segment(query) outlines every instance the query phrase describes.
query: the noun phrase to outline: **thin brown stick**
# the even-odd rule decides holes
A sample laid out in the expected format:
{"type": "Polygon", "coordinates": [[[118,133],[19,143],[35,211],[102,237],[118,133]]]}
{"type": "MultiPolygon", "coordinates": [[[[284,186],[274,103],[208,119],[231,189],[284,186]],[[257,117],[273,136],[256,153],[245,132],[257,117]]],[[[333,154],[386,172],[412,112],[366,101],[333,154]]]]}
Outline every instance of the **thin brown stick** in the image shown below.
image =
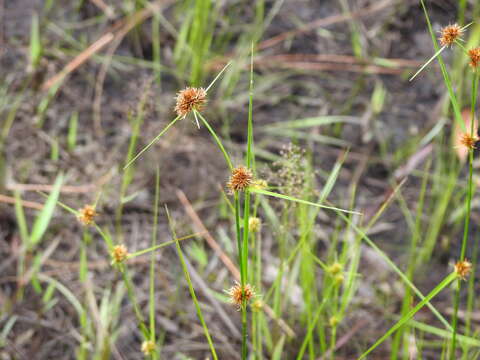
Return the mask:
{"type": "MultiPolygon", "coordinates": [[[[41,210],[43,207],[43,205],[39,203],[35,202],[27,201],[22,200],[21,203],[23,207],[31,208],[41,210]]],[[[16,199],[12,197],[0,194],[0,202],[12,204],[14,204],[16,203],[16,199]]]]}
{"type": "Polygon", "coordinates": [[[315,20],[297,29],[284,32],[261,42],[256,49],[262,50],[273,46],[287,39],[313,30],[320,27],[323,27],[347,21],[364,17],[380,11],[390,6],[396,2],[392,0],[384,0],[375,4],[355,12],[333,15],[328,17],[315,20]]]}
{"type": "Polygon", "coordinates": [[[42,86],[42,90],[48,90],[68,75],[79,67],[84,63],[91,57],[114,39],[114,35],[111,31],[102,36],[96,41],[86,49],[69,62],[61,71],[45,82],[42,86]]]}

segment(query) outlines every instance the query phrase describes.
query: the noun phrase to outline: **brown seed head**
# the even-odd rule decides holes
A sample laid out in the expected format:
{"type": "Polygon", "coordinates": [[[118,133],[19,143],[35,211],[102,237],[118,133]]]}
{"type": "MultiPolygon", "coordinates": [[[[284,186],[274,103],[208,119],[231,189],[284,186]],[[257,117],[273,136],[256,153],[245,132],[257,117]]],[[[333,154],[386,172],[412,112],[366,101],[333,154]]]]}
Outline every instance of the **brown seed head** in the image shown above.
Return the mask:
{"type": "Polygon", "coordinates": [[[82,225],[88,226],[92,224],[93,222],[94,217],[98,215],[98,214],[95,210],[95,208],[91,205],[86,205],[81,209],[79,211],[79,215],[78,213],[77,218],[82,225]]]}
{"type": "Polygon", "coordinates": [[[245,284],[242,290],[242,287],[239,283],[237,283],[227,291],[227,293],[230,297],[230,302],[235,305],[241,308],[242,305],[248,303],[254,296],[255,298],[255,292],[253,288],[250,284],[245,284]]]}
{"type": "Polygon", "coordinates": [[[449,25],[445,27],[441,30],[441,35],[439,39],[440,42],[442,46],[451,46],[455,41],[461,37],[463,33],[463,29],[457,24],[452,24],[454,25],[449,25]]]}
{"type": "Polygon", "coordinates": [[[468,133],[463,133],[465,134],[462,134],[459,141],[461,145],[468,149],[475,149],[475,145],[478,140],[479,140],[477,136],[472,136],[468,133]]]}
{"type": "Polygon", "coordinates": [[[252,172],[245,167],[241,166],[233,169],[232,174],[228,183],[227,182],[227,186],[232,193],[240,191],[244,191],[246,189],[252,184],[253,178],[252,172]]]}
{"type": "Polygon", "coordinates": [[[155,342],[148,340],[149,341],[144,341],[141,346],[141,350],[144,354],[146,356],[151,355],[155,350],[155,346],[156,348],[155,342]]]}
{"type": "Polygon", "coordinates": [[[123,262],[127,257],[128,255],[128,251],[125,245],[115,245],[111,253],[112,261],[112,265],[115,264],[119,264],[123,262]]]}
{"type": "Polygon", "coordinates": [[[465,259],[465,260],[457,262],[455,265],[455,271],[459,278],[463,279],[461,280],[466,280],[470,273],[472,268],[472,264],[470,262],[465,259]]]}
{"type": "Polygon", "coordinates": [[[475,70],[479,67],[480,63],[480,47],[476,47],[476,48],[471,49],[468,51],[468,55],[470,59],[469,65],[470,65],[473,70],[475,70]]]}
{"type": "Polygon", "coordinates": [[[175,111],[179,117],[180,116],[184,117],[193,110],[201,111],[206,103],[206,99],[207,93],[205,89],[201,88],[188,87],[183,90],[177,93],[175,111]]]}

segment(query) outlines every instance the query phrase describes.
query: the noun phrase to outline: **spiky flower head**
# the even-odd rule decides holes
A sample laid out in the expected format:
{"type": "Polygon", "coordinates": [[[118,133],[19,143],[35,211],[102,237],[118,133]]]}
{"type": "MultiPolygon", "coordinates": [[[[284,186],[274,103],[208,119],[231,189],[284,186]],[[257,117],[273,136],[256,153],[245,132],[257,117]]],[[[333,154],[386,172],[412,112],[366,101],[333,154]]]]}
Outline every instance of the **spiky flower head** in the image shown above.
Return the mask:
{"type": "Polygon", "coordinates": [[[251,185],[253,180],[253,176],[251,171],[245,167],[239,166],[233,170],[229,181],[227,184],[227,186],[232,193],[245,190],[251,185]]]}
{"type": "Polygon", "coordinates": [[[250,284],[246,284],[242,287],[238,282],[233,286],[227,291],[226,291],[230,298],[230,303],[234,304],[240,309],[243,305],[248,303],[255,296],[255,292],[253,288],[250,284]]]}
{"type": "Polygon", "coordinates": [[[468,55],[470,59],[469,65],[470,65],[473,70],[476,70],[480,65],[480,47],[478,47],[468,50],[468,55]]]}
{"type": "Polygon", "coordinates": [[[475,135],[472,136],[472,135],[468,133],[463,133],[465,134],[462,134],[459,140],[460,144],[466,148],[469,149],[475,149],[475,145],[478,140],[479,140],[477,136],[475,135]]]}
{"type": "Polygon", "coordinates": [[[80,208],[77,218],[81,224],[85,225],[83,226],[88,226],[93,224],[94,217],[98,215],[96,211],[94,206],[90,205],[85,205],[81,210],[80,208]]]}
{"type": "Polygon", "coordinates": [[[185,117],[189,113],[194,110],[201,112],[207,100],[206,99],[207,93],[205,89],[201,88],[188,87],[183,90],[177,93],[175,111],[178,116],[185,117]]]}
{"type": "Polygon", "coordinates": [[[114,246],[112,251],[111,253],[112,261],[112,265],[119,264],[123,262],[127,257],[128,255],[128,251],[125,245],[121,244],[123,245],[118,245],[114,246]]]}
{"type": "Polygon", "coordinates": [[[144,341],[141,346],[141,351],[145,354],[143,355],[148,356],[151,355],[155,350],[155,346],[156,348],[155,342],[150,340],[146,340],[148,341],[144,341]]]}
{"type": "Polygon", "coordinates": [[[441,35],[439,38],[439,40],[442,46],[450,46],[458,39],[463,35],[463,28],[462,28],[457,24],[452,24],[454,25],[449,25],[445,27],[440,31],[441,35]]]}
{"type": "Polygon", "coordinates": [[[465,258],[465,260],[457,262],[455,265],[455,272],[460,279],[464,280],[468,277],[470,273],[472,268],[472,264],[467,260],[465,258]]]}
{"type": "Polygon", "coordinates": [[[248,228],[249,226],[249,231],[253,233],[260,231],[261,227],[261,220],[257,217],[250,217],[249,219],[248,228]]]}

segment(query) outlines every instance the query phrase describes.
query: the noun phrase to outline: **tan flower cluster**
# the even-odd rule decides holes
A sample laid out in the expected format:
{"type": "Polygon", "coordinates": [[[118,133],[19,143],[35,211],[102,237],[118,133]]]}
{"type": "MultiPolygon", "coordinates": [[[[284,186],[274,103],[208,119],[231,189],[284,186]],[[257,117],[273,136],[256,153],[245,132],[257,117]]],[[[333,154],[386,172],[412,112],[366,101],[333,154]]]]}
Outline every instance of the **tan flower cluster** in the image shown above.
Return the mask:
{"type": "Polygon", "coordinates": [[[88,226],[93,224],[94,217],[98,215],[96,211],[94,206],[90,205],[86,205],[81,209],[79,211],[79,215],[78,213],[77,218],[82,225],[88,226]]]}
{"type": "Polygon", "coordinates": [[[457,262],[455,265],[455,271],[459,278],[463,279],[461,280],[466,280],[466,279],[469,275],[472,269],[472,264],[468,261],[465,258],[465,260],[457,262]]]}
{"type": "Polygon", "coordinates": [[[205,89],[201,88],[188,87],[183,90],[177,93],[175,111],[178,116],[184,117],[193,110],[200,111],[202,110],[206,102],[207,93],[205,89]]]}
{"type": "Polygon", "coordinates": [[[454,25],[449,25],[445,27],[441,30],[441,35],[439,39],[440,42],[442,46],[450,46],[458,39],[463,35],[463,29],[457,24],[452,24],[454,25]]]}
{"type": "Polygon", "coordinates": [[[237,283],[227,291],[227,293],[230,297],[230,302],[235,305],[236,305],[240,308],[244,303],[248,303],[254,296],[255,298],[255,292],[253,288],[250,284],[245,284],[243,288],[242,288],[241,284],[237,283]]]}
{"type": "Polygon", "coordinates": [[[477,136],[473,136],[468,133],[463,133],[465,134],[462,134],[459,140],[460,144],[466,148],[469,149],[475,149],[475,145],[478,140],[479,140],[477,136]]]}
{"type": "Polygon", "coordinates": [[[112,251],[111,254],[112,260],[112,264],[119,264],[126,260],[128,256],[128,251],[125,245],[117,245],[115,246],[114,246],[112,251]]]}
{"type": "Polygon", "coordinates": [[[479,67],[480,63],[480,47],[476,47],[476,48],[471,49],[468,51],[468,55],[470,59],[469,65],[470,65],[473,70],[475,70],[479,67]]]}
{"type": "Polygon", "coordinates": [[[253,178],[252,172],[248,169],[242,166],[233,169],[232,174],[228,183],[227,182],[227,186],[232,193],[245,190],[252,184],[253,178]]]}

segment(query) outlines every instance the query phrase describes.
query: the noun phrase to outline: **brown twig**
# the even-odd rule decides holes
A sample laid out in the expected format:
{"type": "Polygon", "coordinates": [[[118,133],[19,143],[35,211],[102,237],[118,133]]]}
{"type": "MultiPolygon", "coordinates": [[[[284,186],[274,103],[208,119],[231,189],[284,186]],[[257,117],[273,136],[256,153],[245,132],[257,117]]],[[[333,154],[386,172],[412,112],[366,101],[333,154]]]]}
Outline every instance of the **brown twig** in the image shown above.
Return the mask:
{"type": "Polygon", "coordinates": [[[384,0],[375,4],[355,12],[333,15],[328,17],[315,20],[297,29],[284,32],[273,37],[263,41],[258,45],[257,49],[262,50],[273,46],[287,39],[313,30],[320,27],[324,27],[354,19],[361,18],[378,12],[392,5],[395,1],[391,0],[384,0]]]}
{"type": "MultiPolygon", "coordinates": [[[[43,205],[39,203],[35,202],[27,201],[22,200],[21,203],[23,207],[26,207],[40,210],[41,209],[43,208],[43,205]]],[[[13,197],[8,196],[0,194],[0,202],[12,204],[14,204],[16,203],[16,199],[13,197]]]]}

